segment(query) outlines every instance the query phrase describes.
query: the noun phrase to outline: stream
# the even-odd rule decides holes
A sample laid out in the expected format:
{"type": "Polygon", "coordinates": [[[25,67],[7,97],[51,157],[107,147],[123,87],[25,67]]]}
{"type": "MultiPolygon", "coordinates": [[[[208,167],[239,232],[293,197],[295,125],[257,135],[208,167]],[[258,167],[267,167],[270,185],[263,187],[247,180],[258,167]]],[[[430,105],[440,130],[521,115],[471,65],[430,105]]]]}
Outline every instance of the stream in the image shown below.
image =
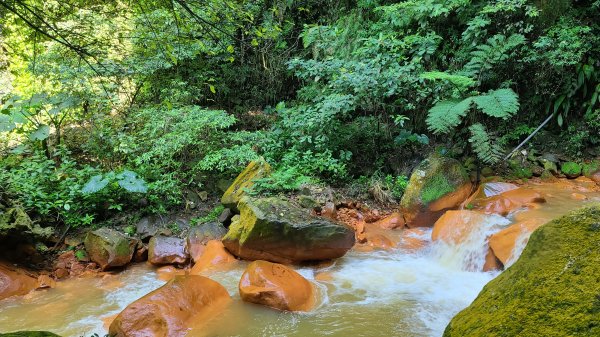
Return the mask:
{"type": "MultiPolygon", "coordinates": [[[[561,182],[538,185],[536,189],[545,195],[547,202],[540,207],[514,212],[507,217],[495,216],[480,224],[464,243],[456,245],[430,241],[431,229],[426,230],[423,235],[429,242],[425,248],[416,251],[400,250],[361,252],[353,250],[329,266],[295,268],[299,273],[316,284],[320,297],[318,306],[309,313],[292,313],[275,311],[265,307],[241,302],[237,285],[248,262],[240,262],[229,270],[208,272],[204,274],[225,286],[234,300],[220,315],[190,331],[188,336],[433,336],[441,336],[446,326],[453,316],[472,302],[486,283],[493,279],[500,272],[479,272],[485,260],[487,236],[518,220],[533,218],[553,219],[587,203],[600,201],[600,192],[588,192],[576,182],[561,182]],[[575,198],[572,193],[583,195],[588,199],[575,198]]],[[[0,332],[23,330],[46,330],[65,336],[90,336],[95,333],[101,336],[107,333],[107,323],[127,305],[165,283],[156,276],[155,267],[142,263],[128,267],[122,272],[98,277],[76,278],[58,282],[56,288],[34,292],[22,297],[14,297],[0,301],[0,332]]],[[[518,256],[524,247],[525,239],[522,245],[516,245],[513,254],[518,256]]]]}

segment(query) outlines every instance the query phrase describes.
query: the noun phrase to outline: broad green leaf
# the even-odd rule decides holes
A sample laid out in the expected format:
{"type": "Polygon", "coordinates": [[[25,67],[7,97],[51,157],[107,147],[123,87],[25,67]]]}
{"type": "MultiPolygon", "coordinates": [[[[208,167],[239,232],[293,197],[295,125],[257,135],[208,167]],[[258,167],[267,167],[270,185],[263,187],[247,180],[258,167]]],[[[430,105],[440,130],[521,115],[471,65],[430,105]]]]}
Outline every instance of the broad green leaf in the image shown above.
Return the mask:
{"type": "Polygon", "coordinates": [[[95,193],[103,189],[107,186],[110,181],[110,179],[102,177],[104,176],[102,175],[97,175],[95,176],[94,176],[85,184],[81,190],[82,193],[86,194],[90,194],[95,193]]]}
{"type": "Polygon", "coordinates": [[[49,136],[50,131],[50,127],[47,125],[42,125],[38,127],[38,129],[33,132],[28,136],[32,140],[37,140],[41,141],[47,139],[49,136]]]}

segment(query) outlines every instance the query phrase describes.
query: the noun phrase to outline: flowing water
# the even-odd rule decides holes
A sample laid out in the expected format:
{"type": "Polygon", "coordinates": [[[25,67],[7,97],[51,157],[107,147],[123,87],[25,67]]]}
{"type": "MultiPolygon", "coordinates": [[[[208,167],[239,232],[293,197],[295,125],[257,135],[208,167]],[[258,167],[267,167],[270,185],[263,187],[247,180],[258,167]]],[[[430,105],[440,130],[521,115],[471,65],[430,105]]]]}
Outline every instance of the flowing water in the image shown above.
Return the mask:
{"type": "MultiPolygon", "coordinates": [[[[432,243],[417,252],[400,250],[365,252],[351,252],[328,267],[304,267],[296,270],[317,285],[320,301],[317,308],[308,313],[286,313],[243,302],[239,299],[237,285],[246,263],[242,262],[228,271],[208,272],[205,275],[219,282],[227,288],[234,300],[219,316],[190,331],[188,336],[431,336],[441,336],[446,325],[456,313],[470,304],[485,284],[495,277],[499,272],[480,272],[487,251],[486,237],[513,222],[529,218],[552,219],[586,203],[600,201],[600,193],[587,191],[579,184],[543,184],[535,188],[547,196],[547,203],[538,208],[515,213],[506,218],[498,216],[490,217],[460,245],[432,243]],[[587,200],[572,197],[574,192],[585,195],[587,200]]],[[[145,264],[137,264],[118,274],[95,278],[73,279],[58,283],[56,288],[0,301],[0,333],[15,330],[49,330],[64,336],[91,336],[94,332],[101,336],[106,333],[105,323],[131,302],[165,283],[157,278],[153,268],[145,264]]],[[[526,241],[525,236],[515,250],[516,257],[521,252],[526,241]]],[[[424,237],[430,237],[430,231],[425,231],[424,237]]]]}

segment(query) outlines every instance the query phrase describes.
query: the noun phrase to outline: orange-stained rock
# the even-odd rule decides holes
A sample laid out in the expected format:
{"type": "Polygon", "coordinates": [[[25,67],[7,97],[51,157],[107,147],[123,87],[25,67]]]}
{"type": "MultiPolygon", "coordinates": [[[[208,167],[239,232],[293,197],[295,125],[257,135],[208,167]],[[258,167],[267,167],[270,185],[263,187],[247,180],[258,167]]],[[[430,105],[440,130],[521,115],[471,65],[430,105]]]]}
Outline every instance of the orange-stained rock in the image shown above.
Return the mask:
{"type": "Polygon", "coordinates": [[[219,314],[231,299],[225,288],[218,283],[203,276],[191,275],[189,276],[177,276],[163,286],[130,304],[114,319],[110,326],[109,335],[119,337],[132,337],[165,336],[174,337],[185,336],[192,323],[195,327],[199,321],[205,321],[219,314]]]}
{"type": "Polygon", "coordinates": [[[517,185],[511,183],[491,181],[480,184],[476,191],[462,204],[462,208],[465,208],[475,200],[487,198],[512,190],[519,188],[517,185]]]}
{"type": "Polygon", "coordinates": [[[321,272],[315,275],[315,280],[323,282],[329,282],[333,280],[333,276],[330,272],[324,271],[325,272],[321,272]]]}
{"type": "Polygon", "coordinates": [[[48,275],[40,275],[37,280],[37,282],[36,289],[40,289],[53,288],[56,286],[56,281],[53,279],[48,275]]]}
{"type": "Polygon", "coordinates": [[[207,243],[206,247],[203,252],[200,256],[195,258],[196,263],[191,270],[191,275],[196,275],[200,274],[204,270],[222,266],[230,265],[238,261],[236,259],[232,254],[227,251],[221,241],[216,240],[212,240],[207,243]]]}
{"type": "Polygon", "coordinates": [[[185,270],[176,268],[173,266],[168,265],[170,266],[165,266],[161,267],[156,270],[157,278],[164,281],[169,281],[175,277],[178,276],[185,275],[185,270]]]}
{"type": "Polygon", "coordinates": [[[489,198],[474,200],[472,204],[477,209],[479,209],[486,213],[492,213],[499,214],[504,216],[513,211],[525,206],[539,203],[543,203],[547,200],[539,193],[531,189],[523,188],[519,188],[517,189],[511,190],[489,198]]]}
{"type": "Polygon", "coordinates": [[[265,305],[279,310],[296,311],[308,311],[314,306],[315,300],[314,287],[310,282],[292,269],[281,264],[258,260],[249,264],[242,276],[239,285],[239,292],[242,299],[248,302],[265,305]]]}
{"type": "Polygon", "coordinates": [[[441,240],[447,243],[455,244],[459,244],[467,240],[472,231],[476,229],[484,223],[490,216],[477,211],[465,210],[451,210],[442,215],[435,223],[432,232],[432,240],[434,241],[441,240]]]}
{"type": "Polygon", "coordinates": [[[13,296],[19,296],[27,294],[37,287],[37,279],[27,274],[22,270],[7,264],[0,262],[0,300],[13,296]]]}
{"type": "Polygon", "coordinates": [[[374,224],[384,229],[394,229],[405,226],[405,222],[403,217],[402,214],[398,213],[399,212],[395,212],[393,213],[387,217],[376,222],[374,224]]]}
{"type": "Polygon", "coordinates": [[[578,200],[584,200],[588,199],[587,196],[584,195],[579,193],[572,193],[571,196],[573,199],[578,200]]]}
{"type": "Polygon", "coordinates": [[[332,202],[326,202],[321,211],[321,216],[329,218],[334,220],[337,219],[337,212],[335,204],[332,202]]]}
{"type": "Polygon", "coordinates": [[[502,265],[502,264],[494,254],[491,248],[488,248],[488,252],[486,253],[484,266],[483,267],[483,271],[486,272],[490,271],[501,270],[503,266],[502,265]]]}
{"type": "Polygon", "coordinates": [[[505,265],[512,257],[513,251],[519,239],[527,239],[532,232],[547,221],[544,219],[530,219],[514,224],[490,236],[489,240],[489,244],[495,256],[505,265]]]}
{"type": "Polygon", "coordinates": [[[426,232],[419,228],[410,228],[404,230],[400,241],[398,247],[402,249],[412,251],[416,251],[426,247],[428,243],[427,239],[423,237],[426,232]]]}
{"type": "Polygon", "coordinates": [[[464,202],[469,196],[472,190],[472,183],[466,183],[456,189],[456,190],[441,197],[427,206],[416,211],[407,210],[404,216],[407,222],[406,225],[411,228],[420,227],[431,227],[440,216],[444,214],[445,211],[456,208],[464,202]]]}
{"type": "Polygon", "coordinates": [[[395,247],[396,245],[393,240],[381,233],[376,233],[366,232],[365,235],[366,245],[374,249],[378,249],[389,250],[395,247]]]}
{"type": "Polygon", "coordinates": [[[590,179],[597,183],[596,184],[600,185],[600,170],[590,175],[590,179]]]}

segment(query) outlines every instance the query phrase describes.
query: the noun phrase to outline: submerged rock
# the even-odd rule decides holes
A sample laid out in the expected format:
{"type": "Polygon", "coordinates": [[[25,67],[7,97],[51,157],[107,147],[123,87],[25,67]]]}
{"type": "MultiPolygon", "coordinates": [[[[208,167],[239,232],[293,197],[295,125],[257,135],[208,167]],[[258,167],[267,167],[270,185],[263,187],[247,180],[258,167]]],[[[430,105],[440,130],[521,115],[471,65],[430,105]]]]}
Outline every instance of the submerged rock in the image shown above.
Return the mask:
{"type": "Polygon", "coordinates": [[[183,264],[187,262],[188,258],[188,254],[185,240],[175,237],[157,236],[150,239],[148,247],[148,261],[154,265],[175,264],[183,264]]]}
{"type": "Polygon", "coordinates": [[[0,263],[0,300],[13,296],[19,296],[24,295],[37,288],[38,284],[38,279],[28,275],[23,271],[6,264],[0,263]]]}
{"type": "Polygon", "coordinates": [[[400,206],[405,219],[409,227],[417,227],[432,226],[434,223],[446,210],[458,207],[461,203],[467,199],[471,192],[472,187],[469,177],[459,161],[450,158],[440,157],[430,157],[419,164],[412,174],[410,178],[408,186],[401,200],[400,206]]]}
{"type": "Polygon", "coordinates": [[[314,306],[315,300],[314,288],[311,283],[295,271],[290,268],[280,264],[263,261],[255,261],[249,264],[242,276],[239,285],[239,292],[242,300],[253,303],[265,305],[279,310],[296,311],[308,311],[314,306]]]}
{"type": "Polygon", "coordinates": [[[481,210],[486,213],[493,213],[505,216],[509,213],[523,207],[533,204],[545,203],[546,201],[542,194],[531,189],[521,187],[521,188],[510,190],[488,198],[473,200],[471,205],[476,209],[481,210]]]}
{"type": "Polygon", "coordinates": [[[530,219],[514,224],[490,236],[489,240],[489,244],[495,256],[505,265],[512,259],[515,248],[519,243],[526,244],[531,233],[545,222],[544,219],[530,219]]]}
{"type": "Polygon", "coordinates": [[[185,336],[192,325],[196,326],[199,323],[194,321],[195,317],[201,317],[204,321],[220,313],[224,305],[229,302],[230,296],[222,285],[203,276],[189,275],[191,276],[177,276],[163,286],[128,305],[114,320],[110,326],[109,335],[117,337],[131,337],[164,336],[174,337],[185,336]]]}
{"type": "Polygon", "coordinates": [[[228,250],[240,258],[251,260],[266,260],[275,262],[286,263],[298,262],[310,260],[320,260],[337,258],[342,256],[355,244],[354,231],[345,225],[324,218],[310,215],[307,210],[295,206],[285,200],[277,198],[251,198],[245,197],[239,203],[240,215],[234,218],[227,234],[223,239],[223,243],[228,250]]]}
{"type": "Polygon", "coordinates": [[[137,244],[137,240],[129,237],[117,231],[107,228],[102,228],[88,233],[84,241],[85,248],[90,259],[99,265],[101,269],[105,270],[110,268],[123,266],[129,263],[132,259],[137,244]]]}
{"type": "Polygon", "coordinates": [[[225,192],[221,199],[221,203],[227,208],[236,210],[238,203],[245,194],[245,189],[249,189],[254,183],[253,180],[263,178],[269,175],[271,171],[270,165],[262,159],[251,162],[238,176],[225,192]]]}
{"type": "Polygon", "coordinates": [[[600,292],[599,287],[600,263],[600,205],[596,205],[575,211],[542,226],[533,232],[525,249],[518,260],[509,268],[486,285],[473,303],[454,317],[444,332],[444,337],[485,336],[517,336],[521,337],[546,336],[600,336],[600,292]]]}

